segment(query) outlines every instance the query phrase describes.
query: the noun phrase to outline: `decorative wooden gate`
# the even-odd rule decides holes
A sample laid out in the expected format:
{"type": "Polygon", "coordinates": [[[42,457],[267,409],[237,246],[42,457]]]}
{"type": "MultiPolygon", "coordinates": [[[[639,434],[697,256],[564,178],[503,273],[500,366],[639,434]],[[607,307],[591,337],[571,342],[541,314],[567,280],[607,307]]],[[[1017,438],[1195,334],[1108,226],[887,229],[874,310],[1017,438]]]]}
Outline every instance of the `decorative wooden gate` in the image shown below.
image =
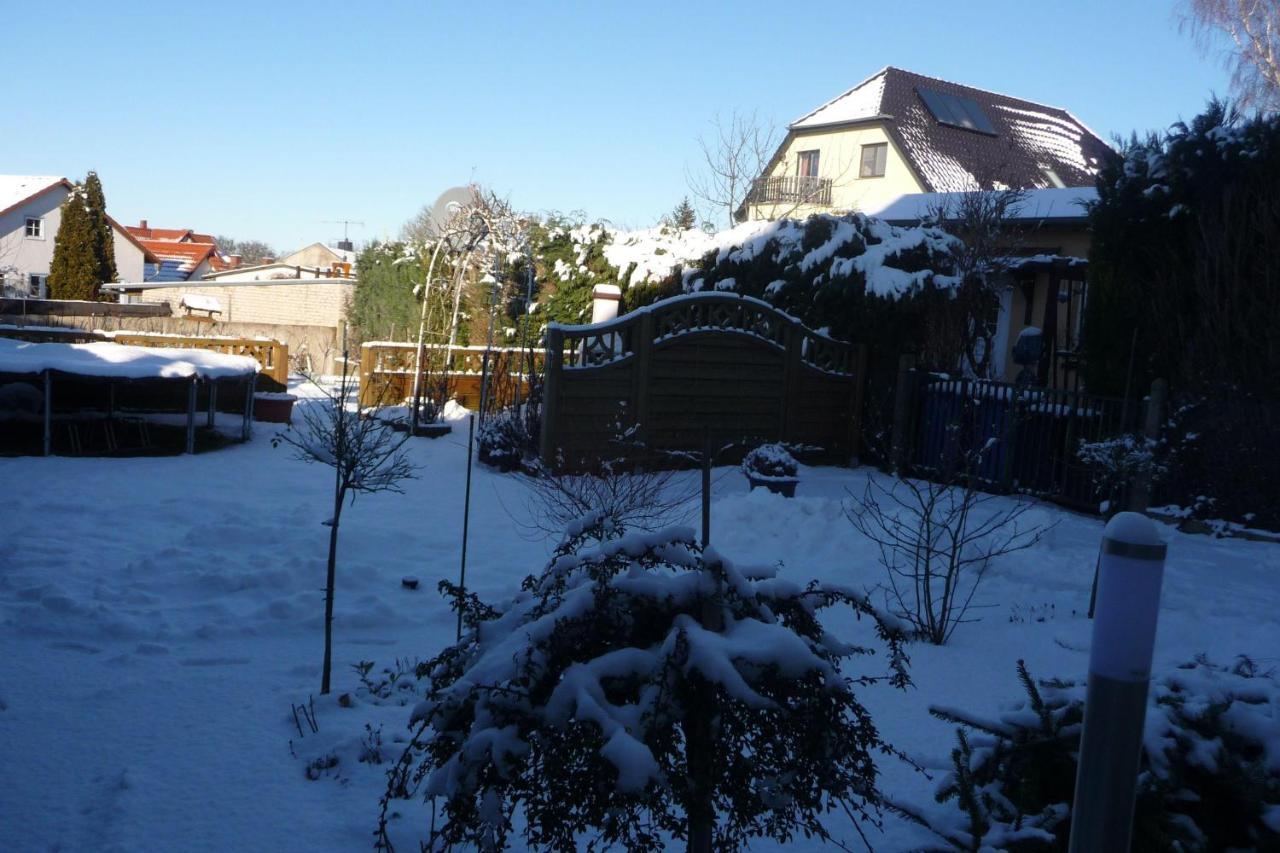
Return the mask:
{"type": "Polygon", "coordinates": [[[656,303],[606,323],[583,326],[550,325],[547,334],[547,357],[540,453],[545,461],[576,465],[617,455],[616,438],[627,429],[648,447],[668,451],[701,449],[707,430],[718,441],[782,441],[822,448],[828,458],[845,460],[856,453],[866,348],[826,338],[760,300],[731,294],[709,293],[682,296],[656,303]]]}

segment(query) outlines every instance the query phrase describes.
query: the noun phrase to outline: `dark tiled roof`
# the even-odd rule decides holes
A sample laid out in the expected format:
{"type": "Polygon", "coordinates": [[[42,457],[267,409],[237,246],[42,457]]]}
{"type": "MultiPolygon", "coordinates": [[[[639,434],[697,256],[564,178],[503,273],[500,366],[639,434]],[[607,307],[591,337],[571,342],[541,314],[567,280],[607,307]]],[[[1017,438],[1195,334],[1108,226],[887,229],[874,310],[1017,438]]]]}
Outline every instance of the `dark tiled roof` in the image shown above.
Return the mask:
{"type": "Polygon", "coordinates": [[[888,67],[789,126],[794,132],[849,123],[882,120],[929,191],[965,191],[1000,184],[1017,188],[1048,188],[1056,185],[1050,170],[1065,187],[1089,185],[1111,149],[1069,111],[888,67]],[[985,113],[996,133],[992,135],[939,123],[920,97],[919,88],[972,100],[985,113]]]}

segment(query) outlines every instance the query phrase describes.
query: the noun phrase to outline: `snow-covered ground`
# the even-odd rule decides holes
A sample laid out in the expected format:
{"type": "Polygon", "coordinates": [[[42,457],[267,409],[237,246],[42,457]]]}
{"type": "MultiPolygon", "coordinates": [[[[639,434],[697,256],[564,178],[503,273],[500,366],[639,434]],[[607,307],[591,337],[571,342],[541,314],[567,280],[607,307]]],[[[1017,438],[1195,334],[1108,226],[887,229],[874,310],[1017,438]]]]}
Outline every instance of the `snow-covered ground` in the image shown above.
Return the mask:
{"type": "MultiPolygon", "coordinates": [[[[325,550],[332,472],[270,445],[274,427],[258,423],[253,442],[197,456],[144,459],[0,458],[4,513],[0,520],[0,851],[370,850],[387,766],[359,761],[368,724],[381,734],[385,762],[397,757],[414,699],[377,703],[362,692],[352,663],[375,660],[374,674],[399,658],[427,658],[453,637],[455,620],[435,591],[436,581],[458,575],[466,428],[440,440],[414,439],[410,454],[421,470],[404,495],[363,495],[343,514],[336,612],[335,693],[315,700],[318,734],[290,712],[318,691],[325,550]],[[307,779],[308,762],[331,755],[339,762],[307,779]],[[416,592],[401,587],[406,574],[421,579],[416,592]],[[337,695],[354,693],[354,707],[339,707],[337,695]]],[[[1102,523],[1096,520],[1041,506],[1032,512],[1055,526],[1034,549],[999,560],[977,596],[979,622],[961,627],[948,647],[911,646],[911,690],[873,687],[859,691],[887,740],[928,766],[938,767],[953,746],[954,730],[926,713],[930,702],[987,712],[1020,695],[1013,664],[1024,657],[1035,676],[1083,676],[1090,635],[1085,611],[1102,523]]],[[[1157,668],[1204,653],[1224,663],[1245,652],[1268,666],[1280,665],[1280,546],[1189,536],[1166,530],[1170,545],[1157,649],[1157,668]]],[[[791,500],[748,488],[736,467],[716,470],[712,537],[725,555],[747,564],[784,562],[784,576],[799,580],[816,577],[869,586],[883,579],[873,548],[855,532],[841,511],[847,489],[860,489],[869,469],[802,468],[798,496],[791,500]]],[[[552,545],[524,527],[527,496],[515,477],[476,468],[467,582],[486,599],[500,598],[542,565],[552,545]]],[[[900,797],[928,805],[932,783],[903,763],[883,760],[883,786],[900,797]]],[[[884,831],[868,833],[877,850],[905,849],[928,841],[923,831],[886,816],[884,831]]],[[[854,830],[832,818],[837,835],[857,847],[854,830]]]]}

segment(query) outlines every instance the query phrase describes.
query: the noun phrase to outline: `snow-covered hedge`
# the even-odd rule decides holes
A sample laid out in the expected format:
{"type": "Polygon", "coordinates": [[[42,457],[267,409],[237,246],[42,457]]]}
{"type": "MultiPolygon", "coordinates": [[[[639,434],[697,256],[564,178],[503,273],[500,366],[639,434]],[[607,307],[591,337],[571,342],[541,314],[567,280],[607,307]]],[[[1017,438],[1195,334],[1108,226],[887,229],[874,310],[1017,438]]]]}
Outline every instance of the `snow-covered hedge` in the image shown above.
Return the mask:
{"type": "Polygon", "coordinates": [[[478,425],[476,434],[477,456],[482,463],[495,467],[503,471],[510,471],[518,467],[530,442],[529,436],[519,415],[513,411],[507,410],[488,416],[478,425]]]}
{"type": "Polygon", "coordinates": [[[442,582],[466,624],[462,640],[420,667],[426,698],[412,711],[413,740],[389,782],[382,829],[391,836],[400,829],[384,821],[398,797],[422,796],[433,804],[428,850],[458,843],[499,850],[509,843],[519,808],[524,844],[544,850],[605,849],[659,850],[694,831],[713,835],[714,849],[740,849],[751,837],[768,836],[785,842],[795,831],[826,837],[821,816],[837,806],[873,821],[879,801],[875,755],[889,752],[853,687],[883,678],[902,688],[907,684],[900,626],[854,591],[813,582],[805,586],[777,577],[775,568],[745,571],[696,544],[691,529],[673,528],[651,533],[623,533],[598,514],[573,524],[541,575],[527,577],[516,597],[493,606],[442,582]],[[825,608],[844,605],[868,620],[888,652],[885,672],[879,677],[846,675],[849,659],[872,651],[826,632],[819,618],[825,608]]]}
{"type": "MultiPolygon", "coordinates": [[[[1199,658],[1152,679],[1134,824],[1135,849],[1196,851],[1280,849],[1280,682],[1243,656],[1230,668],[1199,658]]],[[[1066,850],[1085,700],[1085,684],[1061,681],[1035,682],[1020,661],[1017,671],[1027,697],[990,721],[953,708],[930,707],[936,717],[959,725],[958,744],[951,754],[952,771],[938,782],[936,799],[952,808],[942,812],[894,802],[894,808],[933,830],[957,850],[1066,850]]]]}

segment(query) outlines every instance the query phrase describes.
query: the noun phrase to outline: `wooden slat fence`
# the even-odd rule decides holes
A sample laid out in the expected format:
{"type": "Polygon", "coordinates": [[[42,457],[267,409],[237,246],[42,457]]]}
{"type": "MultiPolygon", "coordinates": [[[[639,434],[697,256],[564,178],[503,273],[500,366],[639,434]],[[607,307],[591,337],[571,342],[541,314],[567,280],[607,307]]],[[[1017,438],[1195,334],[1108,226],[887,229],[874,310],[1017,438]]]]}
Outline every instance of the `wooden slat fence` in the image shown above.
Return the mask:
{"type": "Polygon", "coordinates": [[[711,292],[662,301],[607,323],[588,326],[551,326],[548,330],[540,451],[544,460],[576,466],[611,456],[618,434],[626,429],[652,449],[673,451],[701,449],[708,429],[717,441],[783,441],[822,448],[833,459],[855,455],[866,348],[825,338],[758,299],[711,292]]]}
{"type": "MultiPolygon", "coordinates": [[[[372,342],[362,344],[360,366],[360,401],[362,406],[399,404],[413,395],[415,364],[420,364],[423,387],[436,387],[436,380],[442,372],[447,373],[449,390],[461,405],[474,409],[478,407],[486,346],[423,345],[423,358],[417,359],[417,343],[372,342]]],[[[544,356],[542,350],[493,347],[490,351],[490,371],[495,401],[500,405],[518,389],[522,395],[527,392],[526,376],[542,372],[544,356]]]]}

